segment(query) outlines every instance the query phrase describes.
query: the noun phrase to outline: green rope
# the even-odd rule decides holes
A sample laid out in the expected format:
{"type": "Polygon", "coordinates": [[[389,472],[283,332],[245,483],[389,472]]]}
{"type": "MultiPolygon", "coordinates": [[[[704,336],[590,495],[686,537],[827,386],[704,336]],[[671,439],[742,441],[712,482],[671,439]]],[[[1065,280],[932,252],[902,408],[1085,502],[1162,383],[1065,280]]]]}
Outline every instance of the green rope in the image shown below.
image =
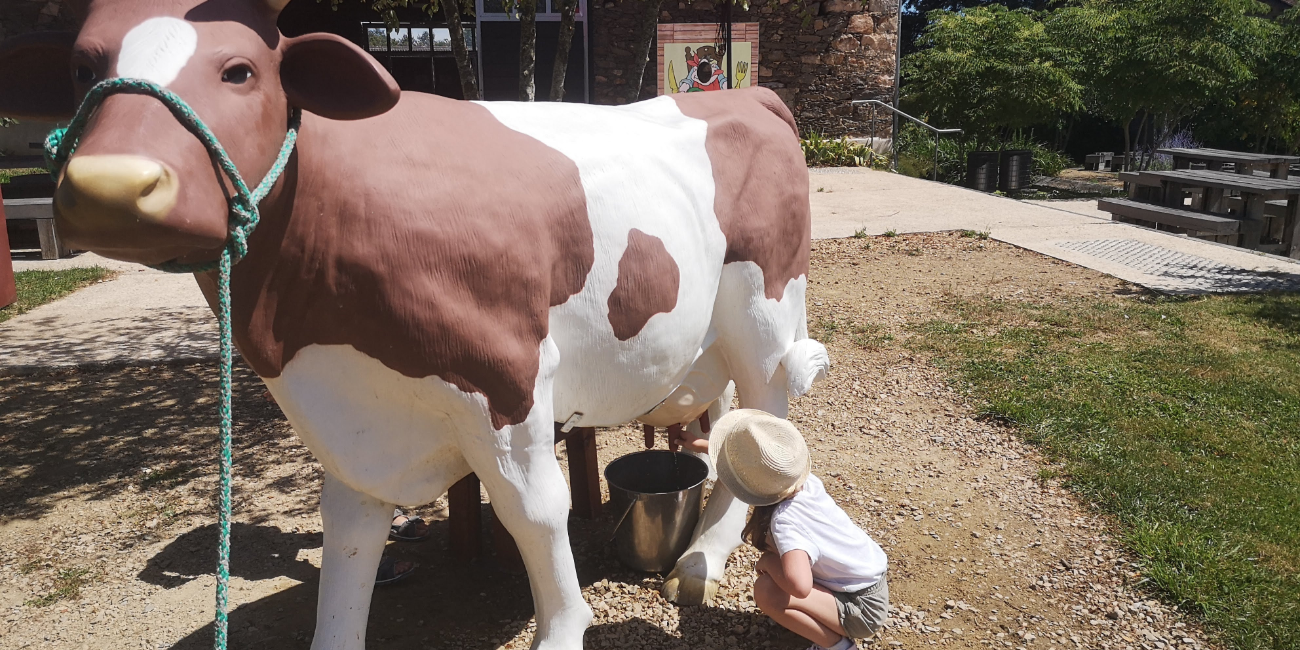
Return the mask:
{"type": "Polygon", "coordinates": [[[214,648],[223,650],[227,647],[231,496],[233,470],[232,451],[232,370],[233,356],[230,289],[231,268],[247,254],[247,240],[260,221],[259,205],[281,175],[295,146],[302,112],[295,108],[291,114],[284,143],[272,167],[257,188],[250,192],[241,175],[215,136],[188,104],[175,94],[150,81],[126,78],[104,80],[90,90],[67,128],[53,130],[46,139],[45,152],[48,168],[56,180],[76,148],[87,121],[108,95],[127,93],[153,96],[167,106],[177,120],[199,139],[232,183],[235,193],[228,201],[228,238],[216,262],[183,264],[174,261],[153,266],[166,272],[193,273],[218,270],[219,306],[218,311],[221,372],[220,383],[220,482],[219,535],[214,648]]]}

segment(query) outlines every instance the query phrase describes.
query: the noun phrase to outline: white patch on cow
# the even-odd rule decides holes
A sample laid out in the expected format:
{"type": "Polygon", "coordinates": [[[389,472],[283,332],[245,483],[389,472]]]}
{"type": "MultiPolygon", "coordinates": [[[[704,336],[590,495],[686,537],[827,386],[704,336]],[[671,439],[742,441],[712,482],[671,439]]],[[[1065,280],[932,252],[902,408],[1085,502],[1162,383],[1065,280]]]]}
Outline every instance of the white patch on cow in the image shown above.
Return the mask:
{"type": "Polygon", "coordinates": [[[117,66],[118,77],[144,79],[165,87],[174,81],[196,51],[197,43],[197,32],[189,22],[171,17],[157,17],[146,20],[130,30],[123,39],[117,66]]]}
{"type": "Polygon", "coordinates": [[[582,291],[551,311],[551,331],[564,361],[557,372],[556,415],[562,420],[574,412],[583,412],[582,426],[619,425],[650,410],[676,388],[701,352],[709,332],[726,243],[713,210],[715,195],[713,172],[705,147],[707,123],[683,115],[674,100],[665,97],[621,107],[555,103],[488,102],[481,104],[506,126],[534,138],[572,159],[579,171],[593,230],[596,258],[582,291]],[[659,238],[679,268],[680,280],[674,311],[654,315],[637,335],[624,342],[615,337],[608,318],[608,299],[616,285],[619,265],[632,227],[659,238]]]}

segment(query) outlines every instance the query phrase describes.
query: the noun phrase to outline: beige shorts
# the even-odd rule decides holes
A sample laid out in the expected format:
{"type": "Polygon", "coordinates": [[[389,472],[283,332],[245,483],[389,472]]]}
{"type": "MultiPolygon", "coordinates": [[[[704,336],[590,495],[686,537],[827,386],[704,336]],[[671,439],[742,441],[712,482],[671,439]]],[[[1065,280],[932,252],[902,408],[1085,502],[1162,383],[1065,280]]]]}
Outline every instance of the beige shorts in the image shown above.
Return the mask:
{"type": "Polygon", "coordinates": [[[855,639],[868,639],[874,636],[887,621],[889,609],[889,594],[886,576],[882,575],[878,582],[857,592],[831,592],[836,600],[839,620],[848,637],[855,639]]]}

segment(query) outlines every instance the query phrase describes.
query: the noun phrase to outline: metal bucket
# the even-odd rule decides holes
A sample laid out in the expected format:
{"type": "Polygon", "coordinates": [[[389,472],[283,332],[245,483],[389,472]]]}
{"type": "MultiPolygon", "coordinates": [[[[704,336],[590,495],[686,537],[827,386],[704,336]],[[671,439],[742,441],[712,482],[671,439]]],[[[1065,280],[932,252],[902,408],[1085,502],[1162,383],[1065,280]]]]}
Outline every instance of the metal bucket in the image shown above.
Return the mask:
{"type": "Polygon", "coordinates": [[[662,572],[670,570],[686,549],[700,517],[704,483],[709,473],[708,464],[698,457],[687,453],[662,450],[651,450],[630,454],[616,459],[606,467],[604,474],[610,490],[612,511],[620,514],[613,537],[617,558],[628,567],[645,572],[662,572]]]}

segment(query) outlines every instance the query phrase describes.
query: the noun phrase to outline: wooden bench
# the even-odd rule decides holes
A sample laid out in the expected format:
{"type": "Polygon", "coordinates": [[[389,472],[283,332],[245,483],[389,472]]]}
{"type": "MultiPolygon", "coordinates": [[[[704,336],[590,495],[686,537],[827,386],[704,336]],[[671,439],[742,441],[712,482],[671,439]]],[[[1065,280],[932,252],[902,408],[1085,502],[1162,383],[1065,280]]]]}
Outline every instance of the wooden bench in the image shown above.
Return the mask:
{"type": "Polygon", "coordinates": [[[1240,230],[1241,222],[1237,219],[1204,212],[1125,199],[1098,199],[1098,209],[1112,213],[1112,220],[1135,223],[1149,227],[1165,226],[1165,229],[1225,243],[1233,243],[1240,230]]]}
{"type": "Polygon", "coordinates": [[[67,256],[71,253],[63,244],[58,235],[54,220],[52,205],[53,198],[18,198],[16,199],[3,199],[3,210],[6,221],[35,220],[38,233],[42,259],[56,259],[67,256]]]}

